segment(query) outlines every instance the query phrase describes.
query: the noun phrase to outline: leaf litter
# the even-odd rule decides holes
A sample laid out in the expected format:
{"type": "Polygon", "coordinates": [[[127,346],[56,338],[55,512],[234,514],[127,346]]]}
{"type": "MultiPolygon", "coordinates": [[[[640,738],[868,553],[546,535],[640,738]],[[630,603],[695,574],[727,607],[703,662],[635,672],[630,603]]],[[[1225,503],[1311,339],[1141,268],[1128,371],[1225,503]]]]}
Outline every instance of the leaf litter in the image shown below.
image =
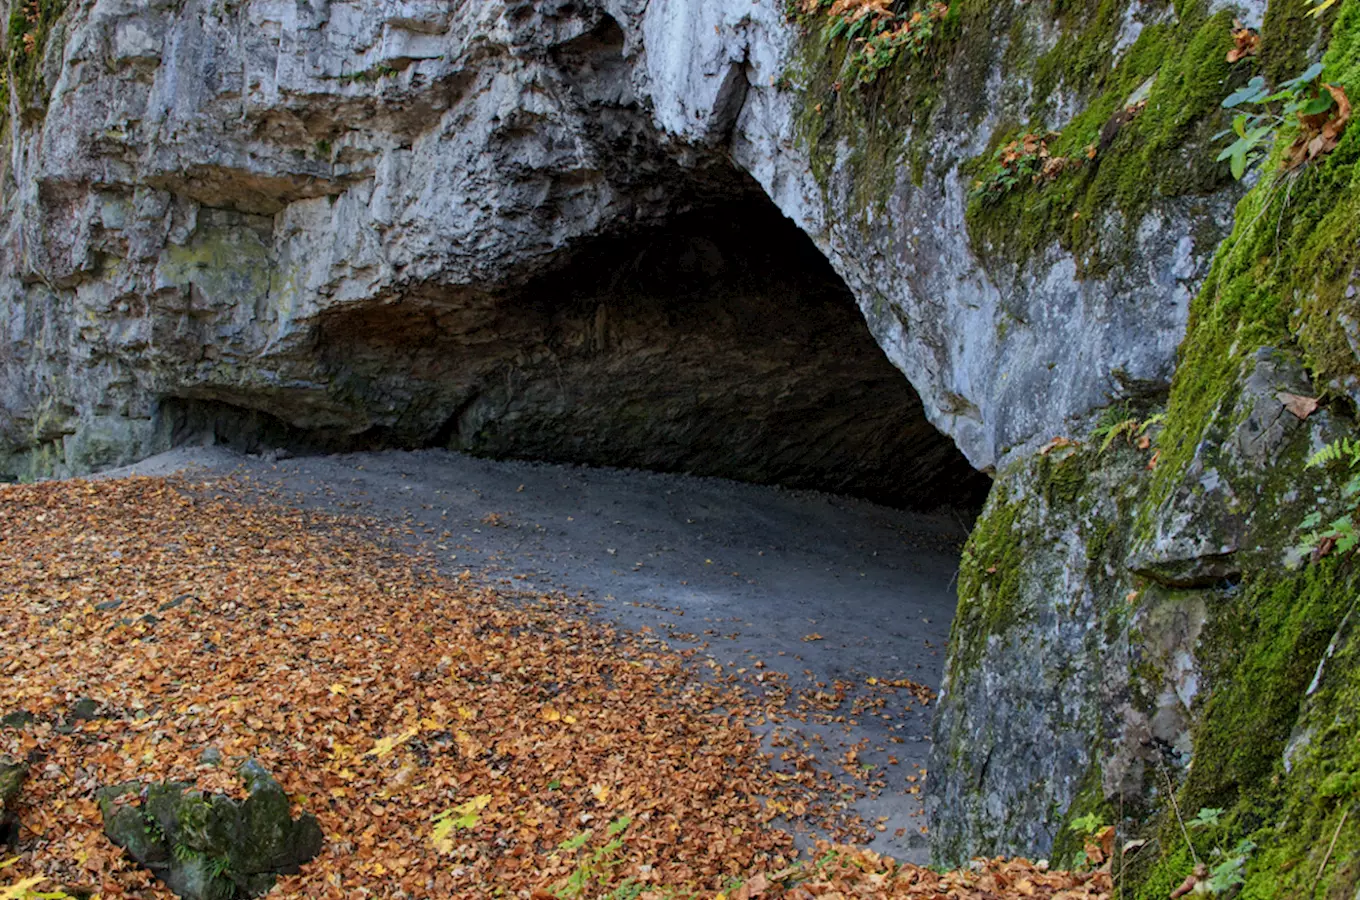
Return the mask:
{"type": "MultiPolygon", "coordinates": [[[[191,782],[199,790],[240,795],[234,763],[255,758],[279,779],[297,807],[317,815],[328,841],[321,855],[270,893],[279,898],[626,896],[640,898],[1036,897],[1101,898],[1111,890],[1108,868],[1069,874],[1023,860],[980,860],[951,874],[900,863],[865,848],[820,842],[812,855],[799,857],[786,826],[808,823],[839,839],[868,839],[868,830],[825,799],[844,790],[791,745],[776,763],[750,725],[808,713],[784,709],[793,694],[773,678],[759,697],[696,666],[693,654],[589,621],[566,596],[512,595],[436,571],[433,561],[407,549],[394,529],[264,502],[259,488],[231,479],[200,486],[175,478],[0,486],[0,716],[25,712],[32,719],[0,730],[0,757],[27,761],[32,774],[21,800],[22,829],[0,894],[22,898],[59,889],[82,896],[167,898],[174,895],[104,838],[94,794],[99,787],[131,780],[191,782]]],[[[880,688],[904,688],[922,704],[930,691],[908,682],[882,682],[880,688]]]]}

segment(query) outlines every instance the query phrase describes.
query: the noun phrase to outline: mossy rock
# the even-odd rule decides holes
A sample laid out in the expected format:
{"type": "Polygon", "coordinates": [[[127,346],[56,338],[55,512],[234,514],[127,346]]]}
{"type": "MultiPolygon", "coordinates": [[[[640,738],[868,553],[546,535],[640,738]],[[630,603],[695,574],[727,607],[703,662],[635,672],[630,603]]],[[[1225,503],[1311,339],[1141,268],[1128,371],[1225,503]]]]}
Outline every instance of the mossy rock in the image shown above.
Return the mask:
{"type": "Polygon", "coordinates": [[[29,773],[28,765],[21,762],[15,762],[0,758],[0,846],[10,845],[17,841],[18,831],[18,819],[15,807],[20,793],[29,773]]]}
{"type": "Polygon", "coordinates": [[[190,785],[172,782],[146,785],[136,782],[105,788],[98,795],[106,836],[163,880],[170,889],[187,900],[231,900],[262,895],[272,887],[278,874],[295,874],[300,866],[316,856],[325,841],[316,818],[306,812],[296,819],[291,818],[289,799],[278,783],[254,761],[242,765],[240,773],[249,793],[244,801],[192,790],[190,785]],[[119,801],[132,796],[141,797],[140,806],[119,801]]]}

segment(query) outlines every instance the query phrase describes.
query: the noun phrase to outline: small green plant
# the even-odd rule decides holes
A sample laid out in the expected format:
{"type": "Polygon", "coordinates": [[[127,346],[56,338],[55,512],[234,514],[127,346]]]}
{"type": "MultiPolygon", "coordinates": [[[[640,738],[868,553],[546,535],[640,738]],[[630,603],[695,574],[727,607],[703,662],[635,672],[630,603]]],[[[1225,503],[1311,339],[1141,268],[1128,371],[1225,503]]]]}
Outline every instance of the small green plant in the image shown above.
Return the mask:
{"type": "Polygon", "coordinates": [[[337,76],[336,80],[345,83],[372,83],[393,75],[397,74],[398,69],[386,64],[376,64],[368,69],[337,76]]]}
{"type": "MultiPolygon", "coordinates": [[[[623,863],[621,852],[626,844],[623,835],[632,822],[631,817],[621,816],[606,826],[606,843],[580,855],[572,872],[553,886],[550,892],[557,898],[606,897],[615,900],[631,900],[640,894],[642,886],[632,879],[626,879],[617,885],[613,884],[614,870],[623,863]]],[[[588,829],[559,844],[558,850],[563,852],[576,853],[586,847],[593,835],[593,830],[588,829]]]]}
{"type": "Polygon", "coordinates": [[[1202,808],[1197,815],[1186,823],[1188,828],[1199,829],[1213,827],[1217,827],[1220,823],[1220,818],[1223,812],[1222,808],[1202,808]]]}
{"type": "Polygon", "coordinates": [[[1246,85],[1229,95],[1222,103],[1222,108],[1237,110],[1230,129],[1219,134],[1216,138],[1233,135],[1236,139],[1218,155],[1218,161],[1228,160],[1233,178],[1240,180],[1267,155],[1279,130],[1307,118],[1326,115],[1337,109],[1337,98],[1319,80],[1324,67],[1316,62],[1298,76],[1283,83],[1272,93],[1262,75],[1254,76],[1246,85]]]}
{"type": "Polygon", "coordinates": [[[1301,557],[1306,556],[1318,559],[1332,552],[1347,554],[1360,547],[1360,528],[1357,529],[1355,499],[1360,493],[1360,441],[1342,438],[1323,447],[1307,461],[1307,468],[1318,468],[1341,464],[1348,470],[1349,476],[1342,488],[1342,497],[1351,504],[1351,509],[1324,526],[1322,510],[1315,510],[1305,516],[1299,526],[1308,532],[1294,552],[1301,557]]]}
{"type": "Polygon", "coordinates": [[[1201,808],[1193,818],[1182,823],[1185,838],[1195,862],[1194,870],[1172,896],[1221,896],[1228,895],[1245,882],[1245,869],[1250,856],[1257,846],[1248,838],[1241,839],[1231,852],[1225,852],[1220,845],[1214,847],[1211,858],[1219,860],[1211,866],[1199,859],[1189,835],[1189,830],[1204,830],[1221,827],[1224,810],[1220,808],[1201,808]]]}
{"type": "Polygon", "coordinates": [[[1245,883],[1244,871],[1250,855],[1256,848],[1256,843],[1244,838],[1220,861],[1210,869],[1208,879],[1204,882],[1210,895],[1220,896],[1245,883]]]}
{"type": "Polygon", "coordinates": [[[1104,827],[1104,823],[1100,816],[1093,812],[1073,819],[1068,823],[1068,827],[1073,831],[1083,835],[1091,835],[1098,831],[1104,827]]]}
{"type": "Polygon", "coordinates": [[[1150,439],[1147,435],[1148,430],[1164,421],[1164,414],[1159,413],[1142,420],[1128,414],[1127,407],[1123,406],[1110,407],[1092,431],[1092,441],[1100,441],[1099,454],[1104,454],[1121,436],[1130,444],[1135,444],[1141,449],[1146,449],[1150,444],[1150,439]]]}
{"type": "Polygon", "coordinates": [[[844,40],[852,46],[846,60],[858,83],[869,84],[875,81],[879,74],[904,54],[915,57],[925,54],[950,12],[950,4],[933,0],[923,8],[907,12],[894,12],[888,4],[871,0],[807,0],[801,5],[804,13],[824,15],[827,19],[823,34],[826,41],[844,40]]]}

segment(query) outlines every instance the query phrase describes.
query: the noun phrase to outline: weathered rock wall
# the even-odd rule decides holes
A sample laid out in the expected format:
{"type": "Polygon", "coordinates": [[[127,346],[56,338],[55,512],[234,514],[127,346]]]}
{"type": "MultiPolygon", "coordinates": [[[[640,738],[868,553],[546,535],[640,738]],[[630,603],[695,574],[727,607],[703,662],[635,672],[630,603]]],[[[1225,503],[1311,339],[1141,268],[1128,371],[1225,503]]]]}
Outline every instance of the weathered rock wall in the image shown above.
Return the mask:
{"type": "MultiPolygon", "coordinates": [[[[1355,739],[1360,713],[1354,634],[1357,579],[1346,536],[1355,522],[1354,467],[1345,460],[1309,465],[1320,450],[1356,436],[1355,279],[1360,252],[1355,233],[1360,132],[1349,131],[1333,153],[1293,172],[1280,166],[1293,135],[1287,129],[1266,161],[1193,305],[1170,396],[1114,410],[1094,433],[1078,433],[1003,471],[963,558],[959,609],[938,719],[930,792],[936,853],[948,861],[976,852],[1041,851],[1069,861],[1082,849],[1085,825],[1093,821],[1118,826],[1117,847],[1137,837],[1148,842],[1120,862],[1130,895],[1165,898],[1205,859],[1212,868],[1240,858],[1241,897],[1352,897],[1360,884],[1360,760],[1355,739]],[[1199,827],[1183,827],[1202,810],[1216,810],[1199,827]]],[[[1360,4],[1351,1],[1325,22],[1325,78],[1353,93],[1360,84],[1360,4]]],[[[1311,34],[1274,2],[1267,14],[1266,42],[1290,28],[1306,48],[1311,34]]],[[[1251,65],[1298,71],[1266,55],[1251,65]]]]}
{"type": "MultiPolygon", "coordinates": [[[[1166,383],[1191,290],[1224,225],[1230,190],[1189,155],[1169,167],[1192,173],[1132,204],[1085,204],[1091,239],[1030,241],[1026,256],[995,252],[970,216],[970,184],[979,156],[1016,128],[1077,124],[1088,139],[1158,70],[1158,52],[1203,24],[1204,10],[1107,2],[1093,34],[1076,8],[961,0],[927,55],[872,85],[839,85],[847,42],[825,36],[822,11],[793,15],[780,3],[450,4],[413,2],[43,2],[19,5],[7,52],[12,70],[4,259],[3,437],[12,473],[75,472],[123,462],[165,445],[164,400],[191,395],[267,412],[296,427],[357,433],[390,426],[388,410],[327,383],[316,364],[322,321],[394,305],[464,309],[486,295],[509,296],[588,237],[625,234],[760,187],[817,244],[853,292],[876,340],[921,396],[923,413],[983,470],[1126,393],[1166,383]],[[1092,254],[1119,250],[1119,265],[1092,266],[1092,254]]],[[[1183,100],[1153,90],[1149,108],[1183,100]]],[[[1192,108],[1179,126],[1200,128],[1192,108]]]]}

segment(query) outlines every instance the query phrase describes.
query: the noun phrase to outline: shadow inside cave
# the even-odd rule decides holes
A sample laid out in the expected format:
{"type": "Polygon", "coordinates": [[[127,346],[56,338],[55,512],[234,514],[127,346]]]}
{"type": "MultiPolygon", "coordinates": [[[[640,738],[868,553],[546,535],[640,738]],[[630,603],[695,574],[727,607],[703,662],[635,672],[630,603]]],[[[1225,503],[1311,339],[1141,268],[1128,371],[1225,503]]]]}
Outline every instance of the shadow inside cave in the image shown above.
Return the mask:
{"type": "Polygon", "coordinates": [[[169,398],[161,409],[180,443],[204,437],[250,452],[273,446],[302,452],[442,447],[495,458],[531,459],[717,476],[852,495],[901,508],[978,508],[990,484],[926,418],[919,395],[876,343],[851,293],[813,242],[755,190],[724,203],[677,216],[664,224],[595,238],[563,253],[552,267],[513,287],[475,293],[424,285],[393,301],[352,306],[326,314],[316,323],[316,347],[332,399],[358,411],[364,427],[335,430],[296,428],[280,417],[210,398],[169,398]]]}

